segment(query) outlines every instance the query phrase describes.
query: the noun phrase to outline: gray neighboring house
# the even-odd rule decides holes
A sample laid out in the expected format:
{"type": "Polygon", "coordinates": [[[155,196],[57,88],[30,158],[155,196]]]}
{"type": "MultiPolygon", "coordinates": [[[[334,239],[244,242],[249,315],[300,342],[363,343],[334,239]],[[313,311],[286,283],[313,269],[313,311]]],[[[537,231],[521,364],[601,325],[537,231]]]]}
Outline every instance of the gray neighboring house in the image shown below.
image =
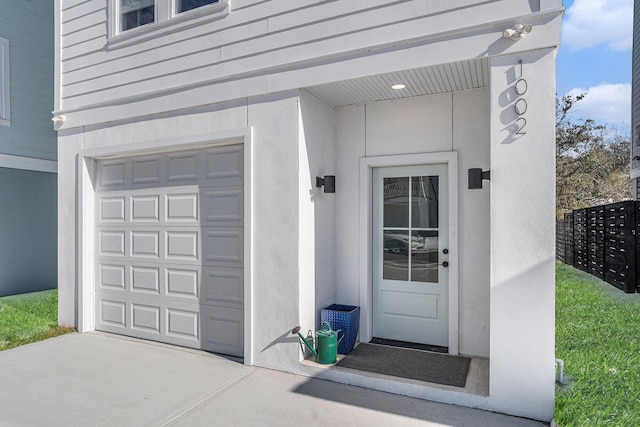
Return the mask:
{"type": "Polygon", "coordinates": [[[54,35],[53,2],[49,0],[14,1],[3,1],[0,13],[0,296],[57,288],[57,158],[56,135],[51,122],[54,92],[54,35]]]}

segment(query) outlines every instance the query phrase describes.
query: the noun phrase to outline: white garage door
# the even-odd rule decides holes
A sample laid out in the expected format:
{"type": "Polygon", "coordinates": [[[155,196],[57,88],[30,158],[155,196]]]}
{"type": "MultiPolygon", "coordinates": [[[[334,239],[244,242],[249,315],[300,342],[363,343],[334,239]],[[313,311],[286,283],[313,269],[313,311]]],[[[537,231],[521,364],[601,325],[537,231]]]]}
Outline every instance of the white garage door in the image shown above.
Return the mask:
{"type": "Polygon", "coordinates": [[[243,153],[242,144],[194,151],[169,153],[98,161],[96,185],[96,329],[125,335],[238,356],[243,356],[243,153]]]}

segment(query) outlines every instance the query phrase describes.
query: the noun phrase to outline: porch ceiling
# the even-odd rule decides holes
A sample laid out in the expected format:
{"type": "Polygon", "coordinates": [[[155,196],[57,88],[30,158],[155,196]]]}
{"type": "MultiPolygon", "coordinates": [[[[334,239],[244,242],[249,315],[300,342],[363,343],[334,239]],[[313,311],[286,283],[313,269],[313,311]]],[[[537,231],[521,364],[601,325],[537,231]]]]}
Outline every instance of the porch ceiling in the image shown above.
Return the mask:
{"type": "Polygon", "coordinates": [[[478,59],[437,65],[415,69],[389,73],[330,83],[306,88],[310,92],[334,107],[361,104],[378,101],[444,93],[487,87],[489,82],[488,58],[478,59]],[[407,86],[403,89],[395,90],[390,87],[401,82],[407,86]]]}

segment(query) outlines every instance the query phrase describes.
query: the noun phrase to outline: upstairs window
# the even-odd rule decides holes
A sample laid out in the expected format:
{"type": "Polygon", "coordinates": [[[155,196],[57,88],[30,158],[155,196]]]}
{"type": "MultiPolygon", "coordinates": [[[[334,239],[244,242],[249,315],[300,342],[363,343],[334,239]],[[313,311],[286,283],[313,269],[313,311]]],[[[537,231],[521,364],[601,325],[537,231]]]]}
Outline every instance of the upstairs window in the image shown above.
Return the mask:
{"type": "Polygon", "coordinates": [[[173,22],[183,22],[187,20],[200,18],[206,15],[229,13],[229,0],[110,0],[110,20],[109,31],[110,37],[141,27],[153,28],[164,27],[173,22]]]}
{"type": "Polygon", "coordinates": [[[155,0],[120,0],[120,30],[124,31],[144,25],[155,22],[155,0]]]}
{"type": "Polygon", "coordinates": [[[204,6],[212,4],[218,3],[218,0],[176,0],[177,4],[177,8],[176,9],[177,13],[181,13],[204,6]]]}
{"type": "Polygon", "coordinates": [[[0,37],[0,125],[6,126],[10,126],[10,106],[9,85],[10,81],[9,74],[9,40],[0,37]]]}

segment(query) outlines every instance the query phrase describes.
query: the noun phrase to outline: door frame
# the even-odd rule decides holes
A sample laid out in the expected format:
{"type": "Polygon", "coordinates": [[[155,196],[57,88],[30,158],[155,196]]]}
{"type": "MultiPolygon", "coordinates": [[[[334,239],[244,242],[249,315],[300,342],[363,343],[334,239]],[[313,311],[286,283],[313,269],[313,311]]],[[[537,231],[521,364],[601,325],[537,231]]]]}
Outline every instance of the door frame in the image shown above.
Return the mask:
{"type": "Polygon", "coordinates": [[[89,332],[95,330],[95,250],[94,243],[95,217],[94,213],[95,199],[96,160],[105,158],[128,157],[144,154],[154,154],[241,144],[244,151],[244,316],[244,365],[253,365],[253,330],[252,326],[253,314],[253,291],[252,268],[253,263],[252,240],[252,185],[253,157],[252,128],[241,128],[236,130],[210,133],[152,141],[136,142],[128,144],[80,150],[76,160],[77,198],[76,212],[77,224],[77,251],[75,255],[76,283],[76,328],[78,332],[89,332]]]}
{"type": "Polygon", "coordinates": [[[426,153],[404,155],[369,157],[360,158],[360,175],[359,190],[360,194],[359,213],[360,222],[359,229],[360,252],[359,257],[359,273],[360,281],[359,285],[361,312],[360,323],[360,342],[369,342],[372,337],[373,313],[373,262],[372,258],[373,226],[372,198],[373,194],[373,168],[409,166],[436,164],[446,164],[448,173],[449,211],[448,233],[449,237],[449,287],[448,291],[449,303],[448,329],[449,345],[449,354],[457,355],[459,351],[458,332],[458,273],[459,269],[458,248],[458,166],[457,151],[426,153]]]}

